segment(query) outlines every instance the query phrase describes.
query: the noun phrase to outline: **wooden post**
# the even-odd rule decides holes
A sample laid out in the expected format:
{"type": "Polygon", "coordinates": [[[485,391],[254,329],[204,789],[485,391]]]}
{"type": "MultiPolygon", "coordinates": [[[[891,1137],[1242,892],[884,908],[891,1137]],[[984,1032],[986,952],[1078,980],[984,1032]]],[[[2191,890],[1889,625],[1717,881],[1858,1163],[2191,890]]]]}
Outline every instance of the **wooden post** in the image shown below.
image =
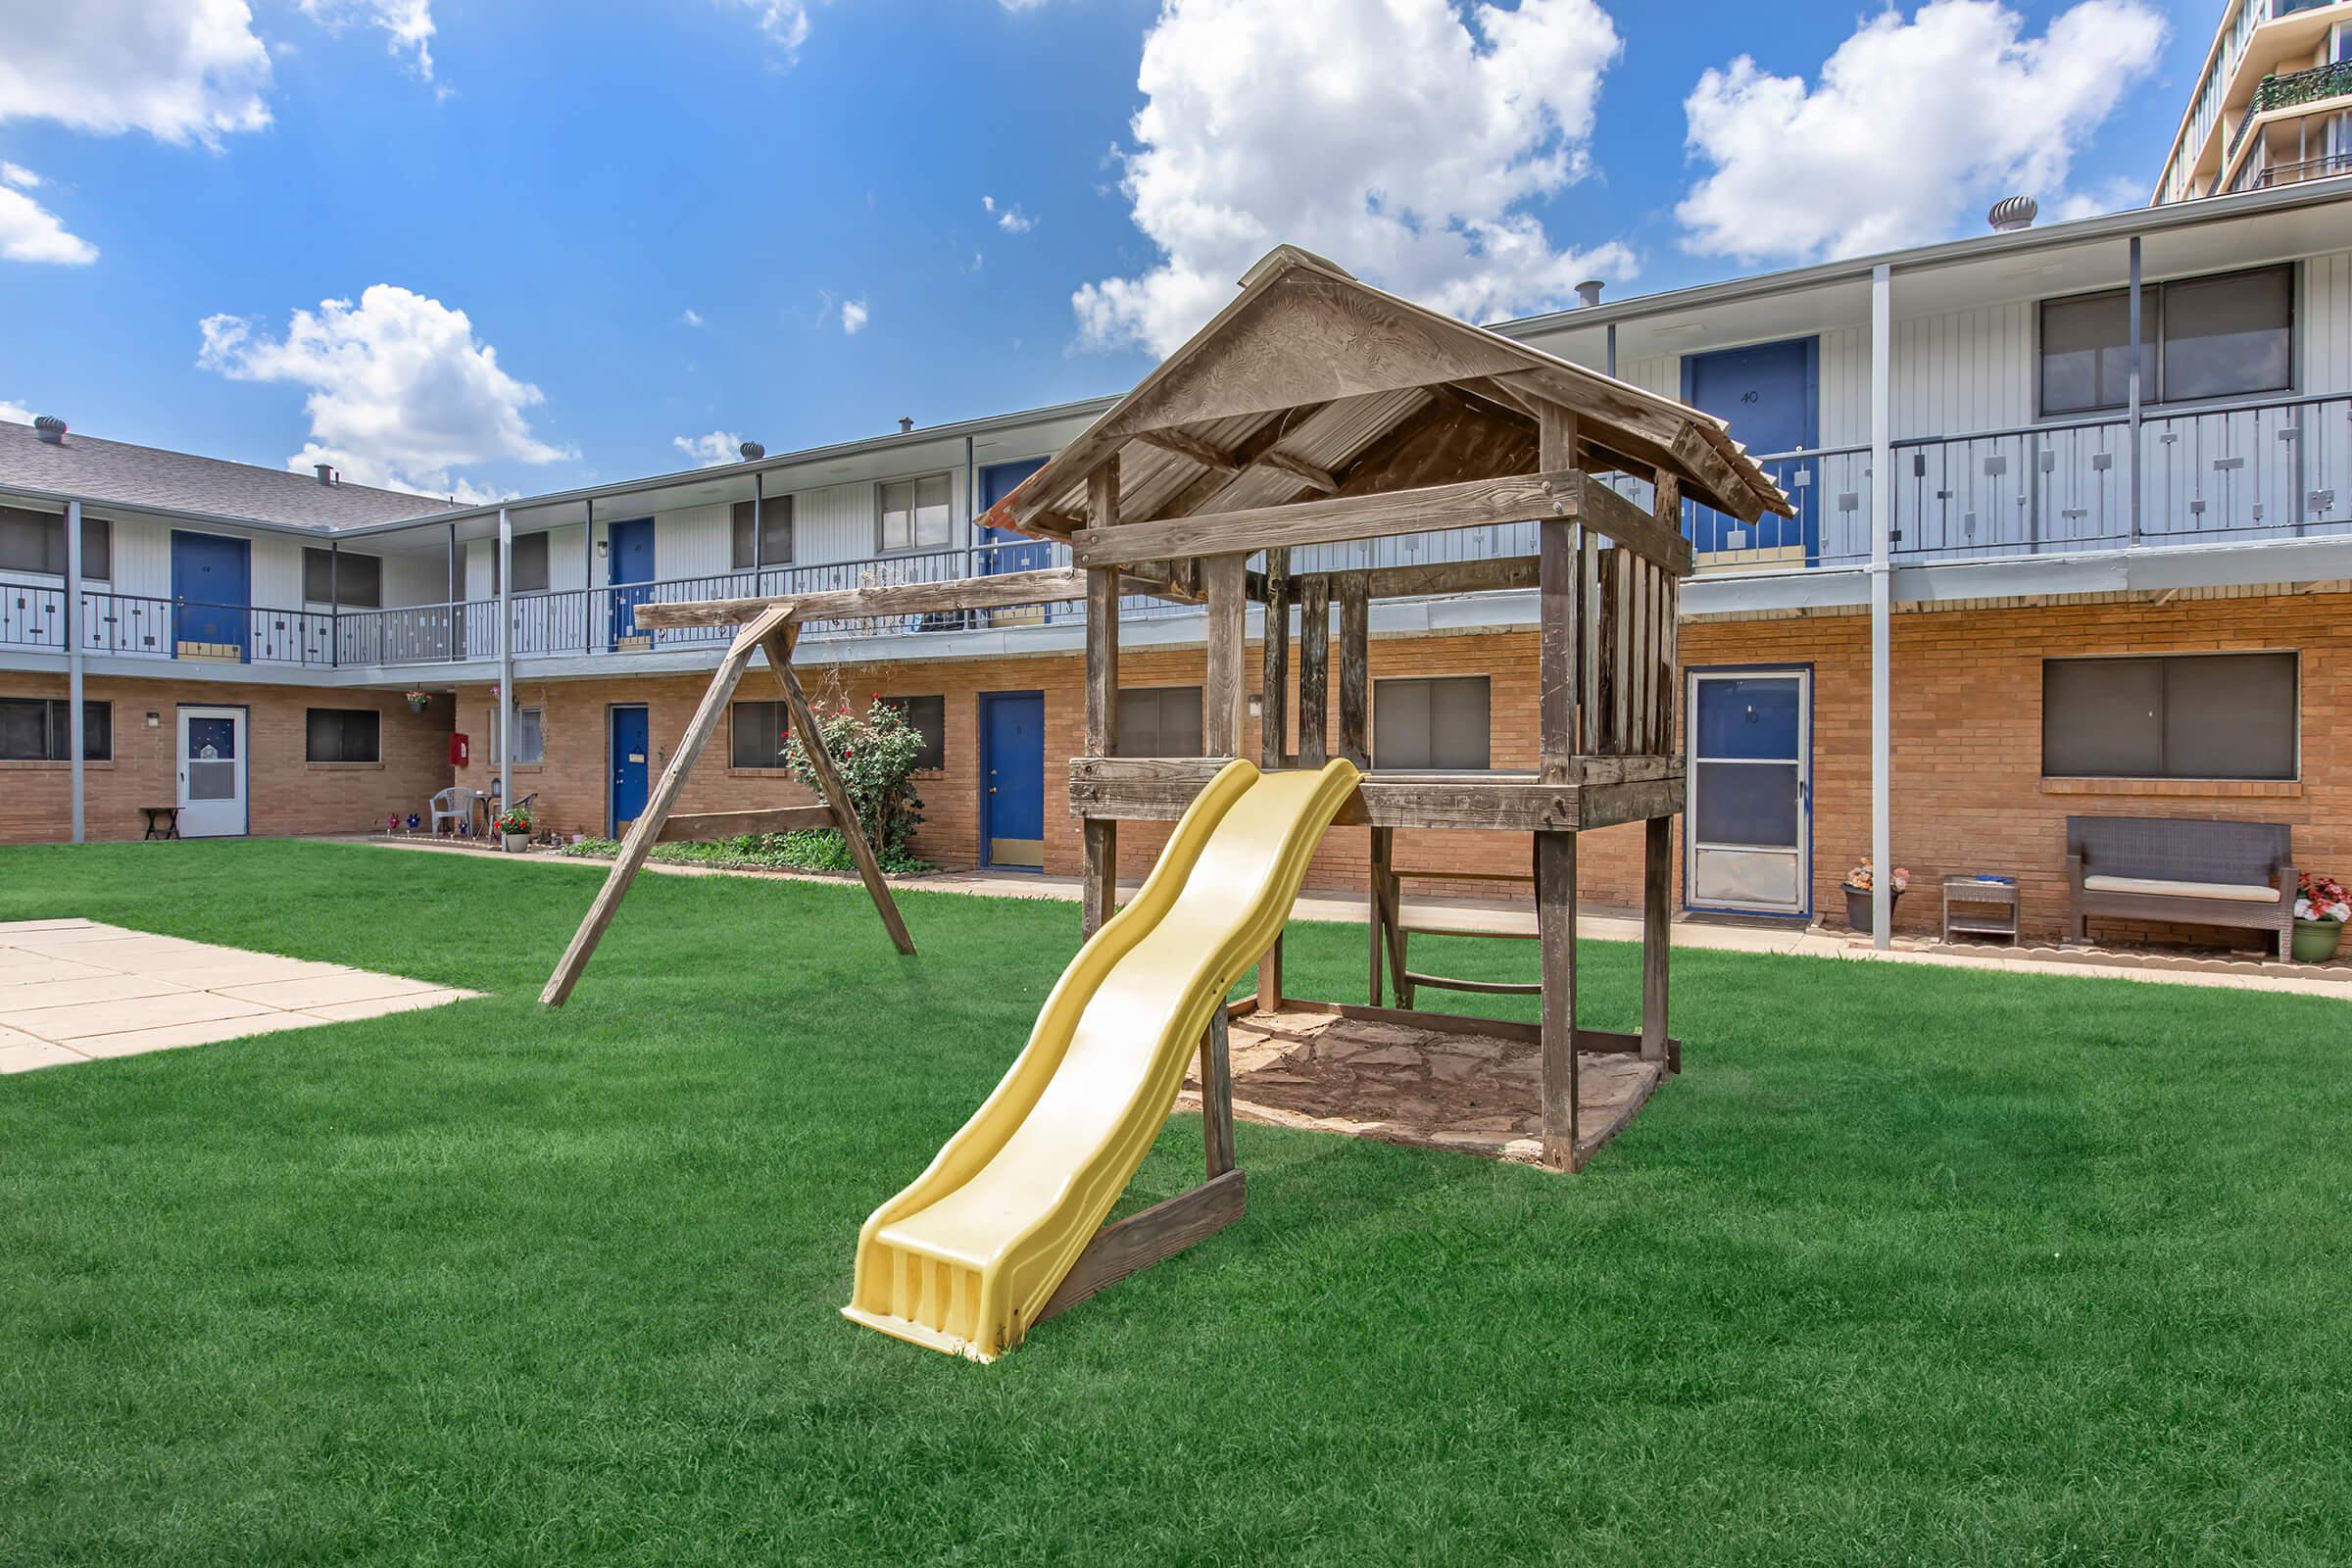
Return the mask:
{"type": "MultiPolygon", "coordinates": [[[[1577,524],[1563,517],[1544,517],[1540,523],[1539,768],[1544,783],[1565,783],[1571,778],[1576,751],[1577,524]]],[[[1539,404],[1540,462],[1547,472],[1572,467],[1576,444],[1576,416],[1557,404],[1539,404]]]]}
{"type": "Polygon", "coordinates": [[[1370,842],[1368,861],[1369,914],[1369,1002],[1372,1006],[1384,1006],[1386,1003],[1383,968],[1384,944],[1387,939],[1388,902],[1388,883],[1393,856],[1394,828],[1374,827],[1369,830],[1370,842]]]}
{"type": "Polygon", "coordinates": [[[914,946],[885,882],[876,856],[856,813],[854,805],[834,768],[818,725],[791,663],[790,641],[785,628],[777,627],[762,641],[788,706],[791,723],[801,736],[821,795],[832,809],[844,841],[877,911],[901,954],[912,955],[914,946]]]}
{"type": "Polygon", "coordinates": [[[1643,902],[1642,1055],[1644,1060],[1663,1061],[1667,1058],[1671,898],[1672,817],[1660,816],[1645,820],[1643,902]]]}
{"type": "MultiPolygon", "coordinates": [[[[1085,750],[1089,757],[1107,757],[1115,754],[1119,650],[1119,583],[1117,569],[1089,569],[1087,581],[1086,633],[1085,750]]],[[[1082,936],[1090,939],[1116,907],[1117,827],[1115,820],[1088,817],[1083,820],[1082,936]]],[[[1089,475],[1090,526],[1106,526],[1116,521],[1119,479],[1116,454],[1089,475]]]]}
{"type": "Polygon", "coordinates": [[[1321,768],[1328,760],[1328,645],[1330,603],[1330,578],[1318,572],[1302,579],[1300,597],[1301,619],[1298,678],[1298,762],[1302,768],[1321,768]]]}
{"type": "Polygon", "coordinates": [[[1247,590],[1246,556],[1228,555],[1209,558],[1203,564],[1208,599],[1202,726],[1204,756],[1229,759],[1241,757],[1246,717],[1246,688],[1245,677],[1247,590]]]}
{"type": "Polygon", "coordinates": [[[1552,1168],[1577,1168],[1578,1074],[1575,1045],[1577,841],[1573,831],[1540,831],[1534,834],[1541,962],[1543,1158],[1552,1168]]]}
{"type": "Polygon", "coordinates": [[[1368,582],[1365,572],[1353,571],[1341,575],[1340,668],[1340,754],[1362,769],[1370,772],[1368,652],[1368,582]]]}
{"type": "Polygon", "coordinates": [[[1227,1011],[1221,1000],[1212,1014],[1200,1048],[1200,1078],[1206,1175],[1212,1180],[1236,1167],[1229,1050],[1229,1025],[1227,1011]]]}
{"type": "Polygon", "coordinates": [[[1266,585],[1263,621],[1260,748],[1259,766],[1270,769],[1281,768],[1288,754],[1289,628],[1289,549],[1272,547],[1264,553],[1266,585]]]}
{"type": "Polygon", "coordinates": [[[760,616],[739,635],[729,649],[645,806],[636,817],[603,885],[546,985],[539,1000],[546,1005],[561,1006],[568,998],[628,889],[659,839],[663,822],[671,812],[690,768],[727,711],[728,703],[761,639],[772,633],[784,637],[792,607],[780,606],[760,616]]]}
{"type": "MultiPolygon", "coordinates": [[[[1657,731],[1652,749],[1661,755],[1676,751],[1674,718],[1681,680],[1676,654],[1679,609],[1679,592],[1674,574],[1661,569],[1657,575],[1659,592],[1657,731]]],[[[1652,515],[1679,534],[1682,526],[1681,481],[1677,475],[1660,471],[1655,480],[1652,515]]]]}

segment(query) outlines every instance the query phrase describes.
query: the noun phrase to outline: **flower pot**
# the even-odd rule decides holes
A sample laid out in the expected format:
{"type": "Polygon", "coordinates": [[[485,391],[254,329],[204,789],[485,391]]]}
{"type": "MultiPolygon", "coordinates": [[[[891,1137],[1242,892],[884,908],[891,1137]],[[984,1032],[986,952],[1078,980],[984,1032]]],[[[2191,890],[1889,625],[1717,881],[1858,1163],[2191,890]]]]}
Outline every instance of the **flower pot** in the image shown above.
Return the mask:
{"type": "Polygon", "coordinates": [[[421,714],[425,712],[429,706],[429,700],[410,700],[408,704],[413,712],[421,714]]]}
{"type": "MultiPolygon", "coordinates": [[[[1874,900],[1872,891],[1841,884],[1846,904],[1849,927],[1858,934],[1874,935],[1874,900]]],[[[1890,895],[1890,922],[1893,908],[1903,895],[1904,890],[1896,889],[1890,895]]]]}
{"type": "Polygon", "coordinates": [[[2328,961],[2336,955],[2345,923],[2333,920],[2318,921],[2297,918],[2293,923],[2291,957],[2296,962],[2315,963],[2328,961]]]}
{"type": "Polygon", "coordinates": [[[528,833],[508,833],[502,835],[503,848],[509,854],[521,853],[526,849],[528,842],[528,833]]]}

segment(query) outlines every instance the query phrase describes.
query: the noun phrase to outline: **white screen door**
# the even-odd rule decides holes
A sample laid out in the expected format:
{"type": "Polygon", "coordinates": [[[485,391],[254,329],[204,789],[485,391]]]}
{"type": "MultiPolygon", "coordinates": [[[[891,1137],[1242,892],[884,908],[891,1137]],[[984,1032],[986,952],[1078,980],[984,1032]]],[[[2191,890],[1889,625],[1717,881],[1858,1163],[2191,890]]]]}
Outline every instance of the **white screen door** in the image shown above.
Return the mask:
{"type": "Polygon", "coordinates": [[[238,836],[247,833],[247,714],[243,709],[184,707],[178,709],[178,827],[182,837],[238,836]]]}
{"type": "Polygon", "coordinates": [[[1691,906],[1789,914],[1808,911],[1810,883],[1810,672],[1802,670],[1690,672],[1686,899],[1691,906]]]}

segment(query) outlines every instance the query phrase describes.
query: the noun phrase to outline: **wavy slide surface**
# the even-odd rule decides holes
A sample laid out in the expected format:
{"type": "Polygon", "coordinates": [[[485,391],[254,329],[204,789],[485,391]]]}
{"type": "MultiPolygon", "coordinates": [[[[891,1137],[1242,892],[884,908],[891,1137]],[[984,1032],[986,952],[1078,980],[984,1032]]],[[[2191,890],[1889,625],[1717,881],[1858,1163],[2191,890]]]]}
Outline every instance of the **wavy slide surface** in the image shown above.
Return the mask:
{"type": "Polygon", "coordinates": [[[1317,771],[1266,774],[1239,759],[1219,771],[1189,807],[1141,891],[1086,943],[1050,995],[1022,1053],[995,1091],[917,1180],[875,1211],[860,1232],[849,1318],[914,1343],[986,1361],[1017,1345],[1102,1223],[1163,1124],[1213,1010],[1286,924],[1314,848],[1358,782],[1357,769],[1342,759],[1317,771]]]}

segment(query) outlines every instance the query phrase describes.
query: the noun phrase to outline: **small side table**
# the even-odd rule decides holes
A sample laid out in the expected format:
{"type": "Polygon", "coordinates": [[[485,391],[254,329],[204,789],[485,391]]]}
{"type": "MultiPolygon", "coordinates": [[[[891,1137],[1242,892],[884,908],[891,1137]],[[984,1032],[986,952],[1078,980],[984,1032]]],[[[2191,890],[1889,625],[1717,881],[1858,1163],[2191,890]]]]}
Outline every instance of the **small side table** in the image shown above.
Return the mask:
{"type": "Polygon", "coordinates": [[[2002,936],[2014,943],[2018,940],[2018,888],[2013,880],[1996,881],[1974,875],[1956,875],[1943,878],[1942,940],[1949,943],[1956,931],[1983,936],[2002,936]]]}
{"type": "Polygon", "coordinates": [[[177,826],[178,805],[166,806],[147,806],[140,808],[146,818],[145,840],[177,840],[181,836],[177,826]]]}

